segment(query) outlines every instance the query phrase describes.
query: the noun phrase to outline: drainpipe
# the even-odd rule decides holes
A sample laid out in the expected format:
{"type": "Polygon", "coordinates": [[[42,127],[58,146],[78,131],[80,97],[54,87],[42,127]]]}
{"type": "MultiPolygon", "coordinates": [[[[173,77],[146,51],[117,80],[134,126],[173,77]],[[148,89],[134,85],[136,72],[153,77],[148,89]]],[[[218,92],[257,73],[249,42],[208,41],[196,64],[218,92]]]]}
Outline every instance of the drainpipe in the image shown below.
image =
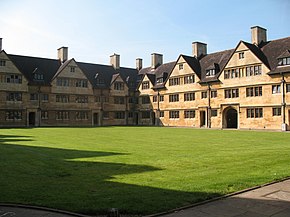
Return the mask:
{"type": "Polygon", "coordinates": [[[286,107],[285,92],[285,81],[284,74],[282,71],[282,78],[281,82],[282,88],[282,130],[286,130],[285,121],[286,123],[286,116],[285,111],[286,113],[286,107]]]}
{"type": "Polygon", "coordinates": [[[100,93],[101,96],[101,100],[100,98],[101,102],[101,106],[99,118],[100,120],[97,121],[100,123],[97,123],[101,126],[103,126],[103,114],[104,108],[103,110],[104,104],[104,103],[103,88],[102,90],[101,88],[101,95],[100,93]]]}
{"type": "Polygon", "coordinates": [[[159,127],[160,123],[160,98],[159,100],[160,96],[160,93],[158,89],[157,98],[157,124],[159,127]]]}
{"type": "Polygon", "coordinates": [[[125,108],[125,123],[126,127],[128,124],[128,120],[129,106],[129,102],[128,104],[129,100],[128,102],[129,95],[129,91],[128,90],[128,95],[125,95],[125,103],[126,107],[125,108]]]}
{"type": "Polygon", "coordinates": [[[41,124],[41,104],[40,99],[41,101],[40,97],[41,99],[41,89],[40,91],[41,87],[39,85],[38,88],[38,120],[39,118],[38,123],[40,124],[38,124],[40,128],[41,124]]]}
{"type": "Polygon", "coordinates": [[[209,83],[207,83],[208,87],[208,107],[207,118],[208,116],[207,120],[208,118],[208,128],[211,128],[211,88],[209,83]]]}

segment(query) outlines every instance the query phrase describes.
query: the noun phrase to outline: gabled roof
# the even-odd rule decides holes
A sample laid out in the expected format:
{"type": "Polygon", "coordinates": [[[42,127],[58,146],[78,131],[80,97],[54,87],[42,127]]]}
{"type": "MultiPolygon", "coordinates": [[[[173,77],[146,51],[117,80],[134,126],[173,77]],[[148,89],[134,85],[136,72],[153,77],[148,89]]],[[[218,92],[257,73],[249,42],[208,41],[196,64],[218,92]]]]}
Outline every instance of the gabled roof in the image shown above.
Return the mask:
{"type": "Polygon", "coordinates": [[[146,74],[153,85],[154,90],[155,89],[164,88],[165,83],[169,74],[170,74],[174,67],[176,62],[175,61],[173,62],[166,63],[161,65],[155,69],[151,70],[153,69],[150,67],[144,68],[139,71],[139,75],[143,75],[140,81],[138,86],[139,86],[143,79],[145,74],[146,74]],[[156,83],[157,79],[162,77],[163,79],[163,83],[156,83]]]}
{"type": "MultiPolygon", "coordinates": [[[[8,57],[15,65],[28,81],[30,85],[50,85],[52,80],[72,61],[76,61],[73,59],[68,60],[63,64],[57,59],[51,59],[35,57],[23,56],[17,55],[7,54],[8,57]],[[34,80],[34,73],[39,73],[43,74],[43,80],[34,80]]],[[[136,69],[126,68],[122,67],[116,70],[112,66],[88,63],[76,62],[78,66],[83,72],[90,82],[94,88],[109,88],[113,75],[119,74],[126,83],[130,90],[135,90],[137,85],[138,76],[138,72],[136,69]],[[97,83],[97,79],[103,79],[104,83],[97,83]]]]}
{"type": "Polygon", "coordinates": [[[136,69],[126,68],[122,67],[117,70],[115,70],[113,66],[96,64],[89,63],[77,62],[77,64],[87,77],[90,81],[94,88],[106,88],[106,89],[110,88],[113,77],[114,78],[119,74],[122,79],[126,83],[130,90],[135,90],[138,76],[138,72],[136,69]],[[102,83],[98,83],[98,79],[103,81],[102,83]]]}
{"type": "Polygon", "coordinates": [[[58,70],[61,65],[60,61],[55,59],[51,59],[35,57],[24,56],[8,54],[7,55],[9,58],[15,65],[19,70],[27,79],[29,84],[32,85],[50,85],[50,83],[52,79],[58,70]],[[43,76],[43,80],[35,80],[34,77],[35,71],[42,72],[43,76]]]}
{"type": "Polygon", "coordinates": [[[53,80],[66,68],[64,67],[68,67],[67,66],[70,62],[74,60],[75,59],[69,59],[71,60],[67,60],[63,63],[61,65],[58,70],[55,74],[53,78],[51,79],[53,80]]]}
{"type": "Polygon", "coordinates": [[[116,70],[113,66],[88,63],[77,62],[73,59],[69,60],[62,64],[60,60],[35,57],[6,54],[4,50],[2,50],[15,65],[27,80],[30,85],[50,85],[52,80],[72,61],[75,61],[78,66],[83,72],[94,88],[104,88],[108,89],[110,87],[112,79],[119,75],[131,90],[135,90],[146,74],[153,85],[154,89],[164,88],[169,77],[179,58],[183,57],[188,64],[200,79],[200,83],[218,81],[220,74],[240,44],[242,43],[271,70],[268,75],[280,73],[290,72],[290,66],[278,66],[278,59],[290,56],[290,37],[280,39],[266,42],[264,42],[258,46],[242,41],[241,40],[235,49],[234,49],[208,54],[199,59],[191,56],[180,55],[177,61],[166,63],[161,65],[155,69],[149,67],[141,69],[139,72],[135,69],[122,67],[116,70]],[[216,75],[211,77],[206,77],[206,70],[214,68],[217,71],[216,75]],[[37,80],[35,74],[39,74],[43,75],[43,80],[37,80]],[[163,77],[163,83],[157,83],[156,80],[163,77]]]}
{"type": "Polygon", "coordinates": [[[113,74],[112,77],[110,84],[111,86],[113,82],[114,83],[116,79],[120,76],[118,72],[117,74],[113,74]]]}
{"type": "Polygon", "coordinates": [[[153,74],[148,74],[144,73],[146,74],[139,74],[141,77],[137,85],[137,88],[135,89],[139,89],[139,88],[143,81],[146,76],[147,76],[152,85],[154,85],[155,79],[155,75],[153,74]]]}
{"type": "Polygon", "coordinates": [[[116,74],[113,74],[112,77],[111,81],[110,86],[112,86],[112,84],[116,81],[119,76],[122,80],[127,86],[128,87],[127,81],[126,83],[122,77],[121,77],[119,73],[116,74]]]}
{"type": "Polygon", "coordinates": [[[216,79],[217,81],[221,73],[224,69],[225,66],[227,65],[231,58],[234,54],[237,49],[240,45],[242,43],[263,63],[269,68],[270,67],[269,64],[267,57],[265,55],[258,46],[249,43],[241,40],[238,44],[235,49],[227,50],[232,52],[230,54],[228,57],[225,62],[224,61],[223,67],[220,68],[220,72],[219,72],[217,77],[216,75],[216,79]]]}
{"type": "Polygon", "coordinates": [[[184,55],[180,55],[188,64],[198,77],[201,79],[201,67],[200,63],[196,57],[188,56],[184,55]]]}
{"type": "Polygon", "coordinates": [[[155,82],[153,88],[156,89],[163,88],[165,87],[165,83],[169,75],[172,71],[176,63],[175,61],[173,62],[171,62],[163,64],[156,69],[155,72],[155,82]],[[158,78],[163,78],[163,83],[158,83],[156,82],[158,78]]]}
{"type": "Polygon", "coordinates": [[[148,78],[153,85],[155,85],[155,83],[156,75],[154,74],[146,74],[148,78]]]}
{"type": "Polygon", "coordinates": [[[120,69],[118,71],[123,80],[127,83],[127,87],[128,86],[130,90],[136,90],[137,86],[138,82],[137,84],[138,76],[138,70],[133,68],[120,67],[120,69]]]}
{"type": "Polygon", "coordinates": [[[264,64],[270,69],[270,66],[267,58],[260,48],[257,46],[253,44],[252,44],[242,41],[252,52],[252,54],[253,52],[255,56],[259,58],[262,62],[264,64]]]}
{"type": "Polygon", "coordinates": [[[76,62],[74,58],[71,59],[66,61],[60,66],[60,67],[57,72],[54,76],[52,80],[53,80],[68,66],[73,60],[76,64],[81,70],[84,75],[89,81],[91,84],[92,85],[93,85],[92,80],[90,80],[80,67],[79,67],[77,62],[76,62]]]}
{"type": "Polygon", "coordinates": [[[201,82],[199,83],[211,82],[218,81],[218,77],[219,77],[221,72],[229,60],[233,53],[234,53],[235,49],[230,49],[232,50],[227,50],[219,52],[212,53],[205,56],[200,60],[201,76],[201,82]],[[206,71],[210,69],[214,69],[217,71],[216,72],[215,76],[207,77],[206,75],[206,71]]]}
{"type": "Polygon", "coordinates": [[[290,50],[290,37],[286,37],[288,38],[284,38],[267,42],[261,49],[267,58],[268,60],[271,71],[271,73],[276,73],[274,72],[280,73],[281,71],[281,69],[278,70],[278,58],[280,58],[280,56],[284,54],[287,49],[290,50]]]}

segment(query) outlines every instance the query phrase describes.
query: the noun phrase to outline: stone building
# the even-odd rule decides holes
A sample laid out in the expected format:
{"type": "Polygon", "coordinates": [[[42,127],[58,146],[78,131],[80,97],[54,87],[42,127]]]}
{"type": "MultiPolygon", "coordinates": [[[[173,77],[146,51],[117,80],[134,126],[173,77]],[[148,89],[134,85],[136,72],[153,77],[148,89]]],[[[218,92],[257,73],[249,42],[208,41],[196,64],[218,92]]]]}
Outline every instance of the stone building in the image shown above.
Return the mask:
{"type": "Polygon", "coordinates": [[[67,59],[68,55],[68,47],[63,47],[58,50],[58,59],[49,59],[6,54],[4,50],[0,52],[0,126],[14,127],[15,126],[89,126],[112,125],[132,125],[135,108],[134,102],[136,97],[136,86],[139,72],[135,69],[124,68],[119,65],[120,56],[116,54],[111,56],[111,66],[78,62],[73,59],[67,59]]]}
{"type": "Polygon", "coordinates": [[[181,55],[173,62],[163,63],[163,55],[155,53],[151,54],[151,66],[143,68],[141,59],[136,59],[136,69],[120,67],[120,56],[115,54],[110,57],[110,65],[104,65],[78,62],[74,59],[68,59],[68,47],[58,48],[58,59],[48,59],[7,54],[0,46],[0,126],[94,126],[117,125],[141,125],[180,126],[212,128],[262,129],[289,130],[290,118],[290,37],[269,41],[267,39],[267,30],[259,26],[251,27],[252,43],[241,41],[232,49],[208,54],[206,43],[196,42],[192,43],[192,56],[181,55]]]}
{"type": "Polygon", "coordinates": [[[267,41],[266,29],[256,26],[251,28],[252,39],[251,43],[240,41],[234,49],[208,54],[206,44],[198,42],[192,43],[192,56],[180,55],[175,62],[162,64],[162,55],[159,55],[160,66],[154,69],[154,64],[150,67],[144,68],[139,72],[143,76],[138,88],[140,99],[151,98],[143,103],[139,101],[138,108],[144,120],[139,123],[150,124],[158,124],[166,126],[182,126],[216,128],[261,129],[278,129],[286,130],[289,125],[290,117],[290,37],[271,41],[267,41]]]}

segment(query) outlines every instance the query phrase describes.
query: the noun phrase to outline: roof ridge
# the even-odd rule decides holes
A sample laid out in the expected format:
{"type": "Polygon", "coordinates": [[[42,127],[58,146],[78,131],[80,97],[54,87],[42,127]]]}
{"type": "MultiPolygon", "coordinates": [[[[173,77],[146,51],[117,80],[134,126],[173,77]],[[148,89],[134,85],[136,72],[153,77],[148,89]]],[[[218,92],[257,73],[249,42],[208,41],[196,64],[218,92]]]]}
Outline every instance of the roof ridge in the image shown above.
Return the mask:
{"type": "MultiPolygon", "coordinates": [[[[77,65],[78,63],[81,64],[88,64],[96,66],[98,66],[111,67],[109,68],[114,67],[112,65],[102,64],[95,63],[83,62],[76,61],[77,65]]],[[[125,69],[134,70],[138,70],[135,68],[125,67],[121,67],[118,69],[124,69],[127,70],[125,69]]]]}
{"type": "Polygon", "coordinates": [[[281,40],[289,39],[290,37],[289,35],[288,37],[287,37],[276,39],[270,40],[266,42],[273,42],[281,40]]]}
{"type": "Polygon", "coordinates": [[[6,54],[9,56],[21,57],[28,58],[41,59],[46,60],[50,60],[59,61],[59,59],[55,58],[56,59],[50,58],[41,57],[31,56],[22,55],[12,54],[6,54]]]}
{"type": "Polygon", "coordinates": [[[233,50],[235,50],[235,48],[230,48],[232,49],[228,49],[221,51],[219,51],[207,54],[206,56],[209,55],[216,54],[220,53],[229,52],[233,50]]]}

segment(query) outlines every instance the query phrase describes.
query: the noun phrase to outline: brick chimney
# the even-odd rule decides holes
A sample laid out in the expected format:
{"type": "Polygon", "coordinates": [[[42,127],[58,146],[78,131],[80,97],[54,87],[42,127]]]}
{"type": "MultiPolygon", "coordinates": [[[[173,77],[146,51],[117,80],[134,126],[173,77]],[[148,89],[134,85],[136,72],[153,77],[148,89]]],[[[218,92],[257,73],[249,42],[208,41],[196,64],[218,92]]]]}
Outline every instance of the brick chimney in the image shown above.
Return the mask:
{"type": "Polygon", "coordinates": [[[2,38],[0,38],[0,51],[2,51],[2,38]]]}
{"type": "Polygon", "coordinates": [[[201,58],[199,57],[203,56],[207,55],[207,44],[200,42],[193,42],[192,45],[192,55],[197,58],[201,58]]]}
{"type": "Polygon", "coordinates": [[[110,63],[116,70],[120,68],[120,55],[114,53],[114,54],[110,56],[110,63]]]}
{"type": "Polygon", "coordinates": [[[258,45],[262,42],[267,42],[267,30],[259,26],[253,26],[255,27],[251,27],[251,36],[252,44],[258,45]]]}
{"type": "Polygon", "coordinates": [[[58,59],[63,63],[68,60],[68,47],[62,47],[57,50],[58,52],[58,59]]]}
{"type": "Polygon", "coordinates": [[[156,69],[158,67],[163,64],[163,56],[162,54],[152,53],[151,56],[151,67],[152,69],[156,69]]]}
{"type": "Polygon", "coordinates": [[[143,66],[143,62],[142,64],[143,60],[141,58],[137,58],[136,61],[136,68],[137,70],[141,70],[143,66]]]}

